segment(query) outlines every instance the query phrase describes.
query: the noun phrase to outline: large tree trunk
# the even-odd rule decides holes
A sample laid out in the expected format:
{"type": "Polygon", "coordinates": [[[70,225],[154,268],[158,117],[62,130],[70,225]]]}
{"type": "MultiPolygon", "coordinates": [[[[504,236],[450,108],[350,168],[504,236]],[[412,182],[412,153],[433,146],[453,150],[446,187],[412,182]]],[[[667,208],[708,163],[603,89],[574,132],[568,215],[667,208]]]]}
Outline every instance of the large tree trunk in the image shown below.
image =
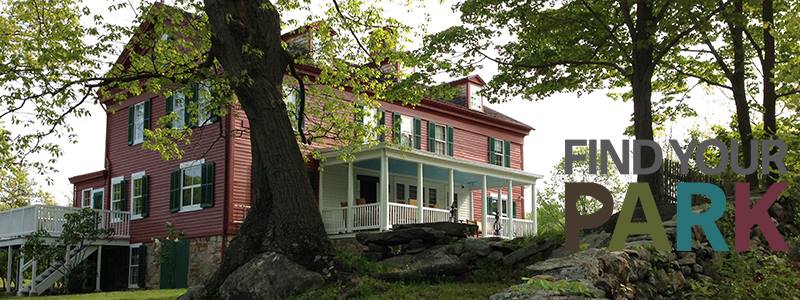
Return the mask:
{"type": "Polygon", "coordinates": [[[249,120],[252,149],[252,207],[238,234],[226,250],[220,268],[205,284],[206,298],[214,298],[214,293],[227,277],[231,273],[258,254],[269,251],[280,253],[311,270],[321,270],[326,264],[322,258],[331,253],[331,246],[324,229],[315,199],[281,94],[282,79],[291,57],[281,46],[280,33],[280,17],[275,7],[267,0],[205,0],[205,7],[212,33],[212,54],[219,60],[227,75],[233,78],[233,88],[249,120]],[[247,47],[258,51],[242,51],[247,47]],[[245,74],[247,79],[237,77],[245,74]]]}
{"type": "MultiPolygon", "coordinates": [[[[633,118],[635,138],[639,140],[654,140],[652,112],[652,79],[654,68],[654,52],[655,38],[652,29],[655,25],[652,3],[646,0],[641,0],[637,2],[635,31],[631,33],[632,45],[636,45],[632,48],[632,62],[633,72],[629,79],[632,88],[634,108],[633,118]]],[[[653,174],[638,174],[638,181],[648,183],[652,191],[656,196],[657,205],[662,218],[669,216],[674,212],[674,208],[661,196],[660,170],[653,174]]],[[[655,153],[646,148],[641,154],[642,166],[649,166],[655,163],[655,153]]],[[[642,216],[641,210],[637,207],[635,215],[638,218],[642,216]]]]}
{"type": "MultiPolygon", "coordinates": [[[[763,29],[763,59],[762,63],[763,79],[763,108],[764,106],[763,125],[766,139],[777,139],[776,105],[777,97],[774,79],[774,70],[776,61],[775,44],[775,40],[771,32],[774,28],[774,15],[773,0],[762,0],[762,24],[770,24],[763,29]]],[[[774,163],[771,163],[769,171],[763,169],[764,184],[765,188],[769,187],[775,180],[778,175],[774,163]]],[[[774,154],[777,150],[773,148],[769,151],[774,154]]]]}
{"type": "MultiPolygon", "coordinates": [[[[731,34],[731,38],[734,58],[733,63],[733,72],[729,79],[731,83],[732,90],[737,113],[737,128],[739,132],[742,146],[742,155],[745,166],[749,166],[753,154],[751,151],[750,143],[752,139],[752,131],[749,106],[747,101],[746,72],[746,56],[744,46],[743,29],[743,25],[740,20],[728,20],[728,24],[731,34]]],[[[735,0],[733,3],[735,16],[743,16],[743,0],[735,0]]],[[[746,175],[746,179],[755,190],[758,186],[758,176],[756,171],[751,174],[746,175]]]]}

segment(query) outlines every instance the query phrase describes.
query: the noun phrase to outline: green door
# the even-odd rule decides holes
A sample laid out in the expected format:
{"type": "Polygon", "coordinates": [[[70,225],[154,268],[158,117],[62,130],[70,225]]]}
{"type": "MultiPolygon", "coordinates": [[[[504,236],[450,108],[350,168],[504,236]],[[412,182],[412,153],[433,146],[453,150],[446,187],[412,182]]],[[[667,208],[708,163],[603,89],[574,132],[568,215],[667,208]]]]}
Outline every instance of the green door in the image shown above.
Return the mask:
{"type": "Polygon", "coordinates": [[[161,247],[166,247],[167,255],[166,259],[161,263],[160,270],[160,289],[188,288],[189,240],[181,240],[177,242],[167,241],[161,247]]]}

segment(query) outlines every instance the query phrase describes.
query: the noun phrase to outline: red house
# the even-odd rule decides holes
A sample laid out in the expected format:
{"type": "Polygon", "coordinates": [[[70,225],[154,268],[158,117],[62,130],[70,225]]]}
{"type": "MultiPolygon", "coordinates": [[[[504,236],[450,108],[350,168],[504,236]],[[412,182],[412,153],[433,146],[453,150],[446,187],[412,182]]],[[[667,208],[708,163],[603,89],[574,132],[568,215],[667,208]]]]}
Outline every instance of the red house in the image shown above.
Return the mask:
{"type": "MultiPolygon", "coordinates": [[[[168,98],[150,94],[133,97],[121,102],[107,102],[105,170],[69,178],[74,187],[74,208],[89,207],[104,213],[106,226],[115,227],[115,239],[80,251],[90,251],[97,269],[96,290],[184,287],[201,283],[216,270],[226,246],[235,235],[250,206],[250,143],[248,134],[219,136],[220,126],[225,130],[247,129],[249,123],[239,108],[233,106],[225,117],[206,116],[193,124],[184,112],[191,101],[205,102],[202,96],[190,100],[179,92],[168,98]],[[164,161],[159,154],[142,148],[144,129],[156,126],[156,120],[172,111],[180,116],[171,126],[192,126],[193,134],[182,161],[164,161]],[[185,234],[160,264],[156,264],[157,238],[162,244],[168,223],[185,234]]],[[[486,84],[478,75],[451,82],[462,91],[461,96],[449,101],[427,99],[414,107],[383,101],[380,109],[369,113],[364,121],[391,127],[383,142],[355,153],[353,160],[343,161],[335,148],[321,149],[325,160],[308,162],[308,170],[326,229],[332,238],[348,238],[361,231],[389,230],[395,224],[450,221],[473,222],[479,225],[484,236],[512,237],[536,234],[535,199],[529,199],[533,220],[525,220],[525,187],[533,187],[539,176],[523,171],[523,139],[532,131],[531,127],[487,107],[478,91],[486,84]],[[496,223],[494,211],[501,215],[496,223]]],[[[29,229],[12,230],[0,225],[0,246],[12,251],[24,240],[24,235],[53,221],[41,215],[63,216],[64,209],[44,206],[27,207],[29,215],[37,216],[29,229]]],[[[38,294],[49,288],[58,272],[37,272],[34,265],[34,283],[20,292],[38,294]]],[[[12,212],[0,213],[0,224],[21,214],[12,212]]],[[[301,72],[312,77],[316,75],[312,68],[301,68],[301,72]]]]}

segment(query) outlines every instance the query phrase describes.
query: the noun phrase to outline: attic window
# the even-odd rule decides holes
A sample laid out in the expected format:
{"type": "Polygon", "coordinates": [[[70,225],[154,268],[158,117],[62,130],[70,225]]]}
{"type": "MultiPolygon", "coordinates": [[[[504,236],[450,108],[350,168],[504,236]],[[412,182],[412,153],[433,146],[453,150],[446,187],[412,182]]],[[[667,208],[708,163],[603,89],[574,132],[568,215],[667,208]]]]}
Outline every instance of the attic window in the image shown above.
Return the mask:
{"type": "Polygon", "coordinates": [[[481,95],[480,94],[481,88],[482,87],[474,84],[470,84],[469,89],[469,97],[468,102],[469,104],[469,108],[473,110],[483,111],[483,99],[481,95]]]}
{"type": "Polygon", "coordinates": [[[304,33],[292,38],[287,41],[287,45],[289,52],[297,56],[301,56],[306,55],[311,51],[312,45],[310,41],[310,33],[304,33]]]}

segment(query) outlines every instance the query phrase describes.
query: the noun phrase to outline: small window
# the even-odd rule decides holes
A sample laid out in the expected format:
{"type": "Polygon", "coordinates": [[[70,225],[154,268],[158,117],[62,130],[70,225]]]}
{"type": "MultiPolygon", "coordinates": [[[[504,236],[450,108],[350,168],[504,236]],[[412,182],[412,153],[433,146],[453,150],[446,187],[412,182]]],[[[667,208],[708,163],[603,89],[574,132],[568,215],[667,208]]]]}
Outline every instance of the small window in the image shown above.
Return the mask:
{"type": "Polygon", "coordinates": [[[446,131],[446,127],[438,124],[434,126],[435,131],[434,135],[435,143],[435,154],[446,155],[447,148],[446,131]]]}
{"type": "Polygon", "coordinates": [[[172,122],[172,128],[183,128],[186,123],[185,117],[186,113],[186,100],[185,96],[182,92],[176,91],[172,97],[172,110],[177,116],[172,122]]]}
{"type": "Polygon", "coordinates": [[[469,101],[469,107],[470,109],[482,111],[483,109],[483,99],[481,95],[480,96],[481,87],[477,85],[473,84],[471,84],[469,88],[470,93],[468,101],[469,101]]]}
{"type": "Polygon", "coordinates": [[[123,204],[123,187],[124,177],[117,177],[112,179],[111,184],[111,211],[123,211],[122,202],[123,204]]]}
{"type": "Polygon", "coordinates": [[[437,204],[437,198],[438,192],[437,194],[437,189],[433,188],[428,188],[429,195],[427,200],[430,206],[436,206],[437,204]]]}
{"type": "Polygon", "coordinates": [[[504,166],[505,152],[504,145],[505,145],[504,141],[500,140],[494,140],[494,146],[493,148],[494,150],[492,154],[494,156],[493,163],[499,166],[504,166]]]}
{"type": "Polygon", "coordinates": [[[84,208],[88,208],[92,207],[92,189],[83,189],[81,193],[81,207],[84,208]]]}
{"type": "Polygon", "coordinates": [[[198,95],[197,96],[198,123],[200,128],[205,125],[211,123],[210,103],[211,97],[211,90],[208,84],[200,83],[197,90],[198,95]]]}
{"type": "Polygon", "coordinates": [[[401,202],[405,202],[406,198],[405,197],[405,185],[403,184],[398,184],[400,183],[396,184],[396,192],[395,190],[396,200],[397,200],[401,202]]]}
{"type": "Polygon", "coordinates": [[[417,192],[418,194],[417,187],[418,186],[413,185],[409,185],[409,199],[413,199],[417,200],[418,199],[417,192]]]}
{"type": "Polygon", "coordinates": [[[145,109],[144,102],[140,102],[133,106],[134,112],[133,117],[133,144],[138,144],[143,142],[144,136],[144,129],[145,109]]]}
{"type": "Polygon", "coordinates": [[[415,140],[414,135],[414,122],[415,122],[414,118],[410,116],[402,115],[401,118],[400,130],[401,136],[401,144],[410,147],[415,147],[414,142],[415,140]]]}
{"type": "Polygon", "coordinates": [[[202,175],[202,164],[194,164],[194,165],[181,169],[181,210],[199,209],[200,208],[202,193],[201,195],[202,175]]]}
{"type": "Polygon", "coordinates": [[[144,207],[144,194],[145,190],[144,183],[145,172],[139,172],[141,173],[136,173],[131,176],[131,205],[132,219],[142,218],[144,207]]]}

